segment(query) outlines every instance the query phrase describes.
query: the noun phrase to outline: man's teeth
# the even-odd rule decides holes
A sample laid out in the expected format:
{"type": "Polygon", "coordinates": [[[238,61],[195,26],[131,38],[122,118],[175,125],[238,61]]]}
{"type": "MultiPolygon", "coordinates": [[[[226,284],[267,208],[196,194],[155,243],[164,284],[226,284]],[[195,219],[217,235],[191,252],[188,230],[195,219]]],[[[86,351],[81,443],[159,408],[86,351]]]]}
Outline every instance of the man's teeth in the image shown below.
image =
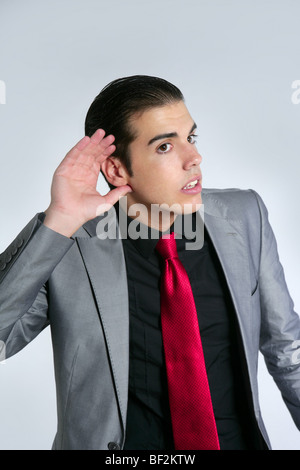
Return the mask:
{"type": "Polygon", "coordinates": [[[194,180],[196,181],[193,181],[186,185],[183,189],[190,189],[195,187],[198,181],[199,180],[194,180]]]}

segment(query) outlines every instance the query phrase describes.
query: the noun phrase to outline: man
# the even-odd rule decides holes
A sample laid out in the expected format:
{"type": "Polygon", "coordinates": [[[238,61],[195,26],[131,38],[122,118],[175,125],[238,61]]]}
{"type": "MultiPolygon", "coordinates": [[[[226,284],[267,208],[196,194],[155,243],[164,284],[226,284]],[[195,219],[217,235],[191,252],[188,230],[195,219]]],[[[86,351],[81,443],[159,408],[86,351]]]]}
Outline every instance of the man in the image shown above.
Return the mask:
{"type": "Polygon", "coordinates": [[[54,174],[49,208],[43,213],[36,215],[1,256],[0,270],[0,338],[5,344],[7,357],[20,350],[44,328],[50,324],[53,342],[57,396],[58,428],[53,449],[152,449],[161,450],[214,448],[227,449],[265,449],[271,447],[260,413],[256,372],[258,351],[261,350],[296,424],[300,429],[300,323],[289,295],[264,203],[254,191],[226,190],[202,190],[201,157],[196,148],[195,124],[186,107],[181,92],[172,84],[154,77],[134,76],[114,81],[102,90],[91,106],[86,118],[86,135],[66,156],[54,174]],[[169,358],[165,333],[165,293],[162,289],[165,263],[157,246],[166,234],[178,232],[175,244],[180,262],[189,277],[178,283],[173,295],[187,287],[193,295],[193,307],[189,304],[182,321],[183,305],[176,314],[183,326],[175,333],[170,334],[173,348],[180,344],[178,356],[184,355],[182,339],[186,330],[190,331],[192,310],[196,310],[198,332],[203,353],[209,389],[205,399],[196,400],[191,411],[189,401],[199,392],[190,359],[184,363],[183,374],[190,373],[187,382],[182,381],[181,370],[175,367],[175,385],[184,396],[176,407],[180,414],[178,433],[193,423],[188,435],[180,436],[185,444],[177,444],[178,420],[174,425],[172,385],[169,376],[169,358]],[[215,444],[201,444],[202,418],[192,419],[208,407],[212,412],[215,444]],[[95,190],[100,168],[112,190],[103,197],[95,190]],[[204,203],[204,241],[197,245],[197,227],[201,227],[200,206],[204,203]],[[186,249],[195,242],[197,249],[186,249]]]}

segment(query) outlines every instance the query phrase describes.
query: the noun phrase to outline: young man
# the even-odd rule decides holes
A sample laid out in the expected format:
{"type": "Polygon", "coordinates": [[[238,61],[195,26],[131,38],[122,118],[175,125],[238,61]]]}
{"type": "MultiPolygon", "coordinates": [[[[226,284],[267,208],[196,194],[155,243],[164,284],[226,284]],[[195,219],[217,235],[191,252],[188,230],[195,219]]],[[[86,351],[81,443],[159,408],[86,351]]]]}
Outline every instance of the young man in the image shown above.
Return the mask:
{"type": "Polygon", "coordinates": [[[258,351],[261,350],[296,424],[300,429],[300,323],[287,289],[264,203],[254,191],[226,190],[202,190],[201,157],[196,148],[195,124],[186,107],[181,92],[166,80],[145,76],[134,76],[114,81],[102,90],[91,106],[86,119],[86,135],[66,156],[54,174],[49,208],[43,213],[36,215],[0,257],[0,339],[5,343],[7,358],[19,351],[49,324],[52,332],[57,392],[58,427],[53,449],[149,449],[162,450],[215,449],[265,449],[271,447],[260,413],[256,372],[258,351]],[[171,339],[166,337],[166,295],[163,286],[165,260],[160,247],[165,233],[178,232],[174,243],[179,256],[167,256],[169,269],[174,257],[185,271],[173,292],[173,299],[179,294],[176,305],[168,298],[172,320],[169,324],[171,339]],[[188,231],[186,227],[201,228],[200,203],[204,203],[204,241],[194,249],[186,248],[196,241],[197,230],[188,231]],[[102,197],[96,189],[100,168],[112,190],[102,197]],[[202,357],[199,352],[202,347],[205,361],[199,383],[195,370],[202,357]],[[174,377],[170,380],[170,346],[176,364],[172,363],[174,377]],[[197,316],[196,333],[191,328],[193,310],[197,316]],[[205,432],[213,440],[202,442],[204,422],[205,432]],[[174,386],[181,395],[176,405],[174,386]],[[192,344],[194,357],[185,352],[192,344]],[[209,392],[201,388],[208,380],[209,392]],[[178,320],[179,330],[173,329],[178,320]]]}

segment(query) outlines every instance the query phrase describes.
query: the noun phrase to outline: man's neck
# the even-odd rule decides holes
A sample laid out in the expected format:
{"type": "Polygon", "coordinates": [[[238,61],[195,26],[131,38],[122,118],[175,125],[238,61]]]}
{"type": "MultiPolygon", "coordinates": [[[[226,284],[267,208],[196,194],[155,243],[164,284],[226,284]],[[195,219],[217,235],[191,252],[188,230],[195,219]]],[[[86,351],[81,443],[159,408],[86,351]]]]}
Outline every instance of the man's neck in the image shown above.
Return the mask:
{"type": "Polygon", "coordinates": [[[119,199],[119,204],[121,208],[127,215],[129,217],[155,230],[162,232],[168,231],[173,224],[175,220],[178,215],[165,209],[164,209],[163,205],[152,204],[150,208],[145,205],[136,203],[129,205],[126,196],[119,199]]]}

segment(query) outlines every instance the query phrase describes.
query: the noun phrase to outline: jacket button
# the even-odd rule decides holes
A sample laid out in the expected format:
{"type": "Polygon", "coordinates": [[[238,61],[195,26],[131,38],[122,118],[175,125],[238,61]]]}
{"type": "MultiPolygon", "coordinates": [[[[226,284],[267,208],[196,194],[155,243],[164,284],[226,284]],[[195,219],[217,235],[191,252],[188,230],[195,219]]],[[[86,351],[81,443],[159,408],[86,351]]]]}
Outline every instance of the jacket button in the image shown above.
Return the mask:
{"type": "Polygon", "coordinates": [[[23,239],[19,239],[16,241],[16,245],[18,249],[19,248],[23,245],[24,241],[23,239]]]}
{"type": "Polygon", "coordinates": [[[111,450],[120,450],[120,446],[117,443],[113,442],[109,442],[108,445],[108,449],[111,450]]]}
{"type": "Polygon", "coordinates": [[[0,271],[3,271],[6,267],[6,263],[5,262],[1,264],[0,265],[0,271]]]}
{"type": "Polygon", "coordinates": [[[5,256],[5,261],[7,265],[11,260],[12,258],[12,254],[11,253],[7,253],[6,258],[5,256]]]}
{"type": "Polygon", "coordinates": [[[15,246],[13,247],[11,252],[13,256],[17,253],[18,249],[18,248],[19,247],[15,246]]]}

